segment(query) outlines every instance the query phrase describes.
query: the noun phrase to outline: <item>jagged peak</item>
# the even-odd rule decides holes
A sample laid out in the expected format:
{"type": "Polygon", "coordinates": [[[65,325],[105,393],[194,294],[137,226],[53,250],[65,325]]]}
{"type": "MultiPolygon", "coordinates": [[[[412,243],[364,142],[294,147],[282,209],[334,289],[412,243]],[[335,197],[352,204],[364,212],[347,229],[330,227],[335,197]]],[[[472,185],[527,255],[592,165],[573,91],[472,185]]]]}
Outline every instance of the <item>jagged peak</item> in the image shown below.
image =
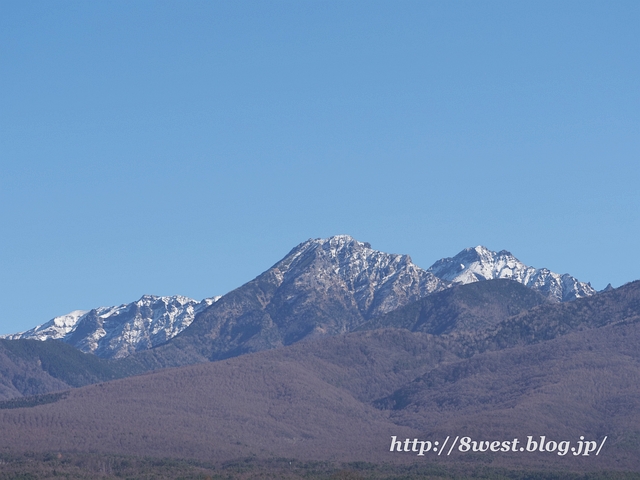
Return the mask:
{"type": "Polygon", "coordinates": [[[595,294],[595,290],[587,283],[581,282],[568,274],[561,275],[553,272],[546,268],[536,268],[527,266],[506,250],[496,252],[480,245],[475,247],[466,248],[453,257],[444,258],[434,263],[427,271],[444,280],[463,284],[498,278],[505,278],[513,280],[545,293],[551,298],[560,301],[565,301],[595,294]]]}
{"type": "Polygon", "coordinates": [[[354,248],[352,247],[367,249],[372,249],[370,243],[366,242],[361,242],[349,235],[341,234],[329,237],[310,239],[302,243],[292,250],[294,251],[311,247],[316,247],[320,246],[333,249],[340,250],[347,248],[354,248]]]}
{"type": "Polygon", "coordinates": [[[413,264],[410,256],[403,254],[391,254],[373,249],[369,243],[359,241],[348,235],[337,235],[327,238],[310,239],[300,244],[264,274],[274,277],[279,284],[293,282],[310,275],[317,281],[324,284],[334,281],[337,276],[342,284],[353,293],[359,308],[365,315],[391,308],[400,291],[409,298],[416,298],[448,287],[450,283],[441,280],[425,270],[413,264]],[[406,285],[400,288],[394,293],[381,293],[383,289],[391,289],[398,278],[403,278],[406,285]]]}
{"type": "Polygon", "coordinates": [[[478,245],[474,247],[465,248],[455,256],[450,258],[455,258],[470,253],[474,253],[481,257],[495,258],[500,257],[511,257],[515,258],[512,253],[506,250],[495,251],[488,248],[482,245],[478,245]]]}
{"type": "Polygon", "coordinates": [[[599,291],[602,292],[607,292],[615,289],[614,288],[611,284],[612,283],[608,283],[606,287],[603,289],[599,291]]]}
{"type": "Polygon", "coordinates": [[[77,310],[53,319],[28,331],[2,337],[13,339],[24,338],[41,340],[60,339],[73,345],[85,352],[92,352],[104,357],[120,357],[125,356],[145,342],[151,342],[151,347],[173,337],[189,325],[197,314],[221,298],[220,296],[206,298],[199,302],[191,298],[179,295],[171,296],[161,296],[145,294],[138,301],[111,307],[98,307],[91,310],[77,310]],[[104,323],[84,336],[78,341],[73,339],[74,332],[87,316],[102,322],[109,320],[109,331],[105,331],[104,323]],[[151,316],[144,312],[149,308],[155,313],[151,316]],[[140,319],[146,320],[141,324],[140,319]],[[126,335],[121,334],[126,331],[126,335]]]}
{"type": "Polygon", "coordinates": [[[289,252],[284,258],[273,266],[283,274],[298,265],[306,263],[309,255],[324,257],[340,269],[346,268],[351,270],[358,265],[361,267],[373,258],[385,262],[394,262],[411,265],[411,258],[407,255],[391,254],[373,249],[370,243],[359,241],[348,235],[336,235],[326,238],[310,239],[300,244],[289,252]]]}
{"type": "Polygon", "coordinates": [[[191,298],[184,296],[180,295],[168,296],[160,296],[148,294],[144,294],[135,303],[140,304],[154,303],[160,301],[166,303],[174,302],[175,301],[181,304],[193,303],[197,303],[197,301],[191,298]]]}
{"type": "Polygon", "coordinates": [[[480,261],[495,261],[496,259],[503,258],[522,264],[512,253],[506,250],[494,251],[482,245],[477,245],[479,246],[465,248],[453,257],[447,257],[437,261],[434,265],[456,262],[463,260],[469,261],[469,259],[476,259],[480,261]]]}

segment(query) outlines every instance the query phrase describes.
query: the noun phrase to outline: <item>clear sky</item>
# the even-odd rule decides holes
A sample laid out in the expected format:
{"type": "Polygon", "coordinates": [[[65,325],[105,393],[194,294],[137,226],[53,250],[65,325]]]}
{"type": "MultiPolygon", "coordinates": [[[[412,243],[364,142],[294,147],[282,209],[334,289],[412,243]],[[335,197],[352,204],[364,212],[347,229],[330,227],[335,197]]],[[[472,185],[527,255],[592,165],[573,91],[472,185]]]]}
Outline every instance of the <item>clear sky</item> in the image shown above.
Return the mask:
{"type": "Polygon", "coordinates": [[[480,243],[493,250],[507,249],[526,264],[573,275],[599,289],[640,278],[640,2],[636,1],[270,1],[4,1],[0,5],[0,334],[24,330],[69,311],[130,302],[144,294],[185,295],[199,299],[228,292],[266,270],[302,240],[347,233],[383,252],[410,254],[415,263],[427,269],[434,261],[480,243]]]}

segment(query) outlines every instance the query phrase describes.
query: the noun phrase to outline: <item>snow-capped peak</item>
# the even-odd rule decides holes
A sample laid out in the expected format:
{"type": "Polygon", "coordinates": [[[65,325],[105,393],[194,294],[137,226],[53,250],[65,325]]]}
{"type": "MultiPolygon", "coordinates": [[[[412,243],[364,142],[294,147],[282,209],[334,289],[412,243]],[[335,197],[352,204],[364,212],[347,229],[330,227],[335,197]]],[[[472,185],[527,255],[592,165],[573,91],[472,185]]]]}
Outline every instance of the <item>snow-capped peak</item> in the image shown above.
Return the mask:
{"type": "Polygon", "coordinates": [[[109,307],[99,307],[89,311],[79,310],[55,318],[26,332],[2,336],[8,339],[34,339],[39,340],[60,339],[87,353],[92,353],[105,358],[120,358],[141,349],[146,349],[165,342],[179,333],[192,323],[196,315],[219,299],[219,296],[205,299],[199,302],[184,296],[167,296],[143,295],[140,299],[132,303],[109,307]]]}
{"type": "Polygon", "coordinates": [[[471,248],[466,248],[454,257],[440,259],[427,270],[439,278],[456,283],[465,284],[498,278],[511,279],[540,292],[557,301],[566,301],[592,295],[597,292],[587,283],[581,282],[567,274],[560,275],[545,268],[537,269],[526,265],[521,262],[509,252],[505,250],[498,252],[492,251],[483,246],[479,246],[471,248]]]}
{"type": "Polygon", "coordinates": [[[15,339],[26,338],[39,340],[60,339],[75,329],[77,323],[89,312],[86,310],[76,310],[67,314],[56,317],[42,325],[39,325],[27,331],[15,334],[4,335],[0,336],[2,338],[13,340],[15,339]]]}
{"type": "Polygon", "coordinates": [[[448,282],[443,281],[412,263],[409,255],[391,254],[372,249],[369,243],[358,241],[347,235],[338,235],[323,239],[311,239],[300,244],[272,268],[273,274],[283,282],[311,273],[319,281],[328,283],[330,278],[338,278],[354,296],[361,314],[368,318],[376,314],[385,313],[403,304],[448,287],[448,282]]]}

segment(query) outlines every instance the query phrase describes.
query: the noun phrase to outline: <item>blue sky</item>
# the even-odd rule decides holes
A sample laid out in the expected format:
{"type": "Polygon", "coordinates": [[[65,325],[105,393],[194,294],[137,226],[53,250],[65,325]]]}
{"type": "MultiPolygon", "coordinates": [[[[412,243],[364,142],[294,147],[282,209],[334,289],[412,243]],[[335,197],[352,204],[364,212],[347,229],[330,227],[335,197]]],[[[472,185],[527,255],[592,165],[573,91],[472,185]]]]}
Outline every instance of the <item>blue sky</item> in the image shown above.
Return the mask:
{"type": "Polygon", "coordinates": [[[480,243],[494,250],[508,249],[526,264],[571,274],[600,288],[640,279],[638,244],[640,233],[640,2],[270,1],[243,2],[83,1],[3,1],[0,10],[0,334],[23,330],[73,310],[131,302],[145,294],[205,297],[225,293],[257,276],[305,239],[346,233],[383,251],[408,254],[424,269],[436,260],[480,243]]]}

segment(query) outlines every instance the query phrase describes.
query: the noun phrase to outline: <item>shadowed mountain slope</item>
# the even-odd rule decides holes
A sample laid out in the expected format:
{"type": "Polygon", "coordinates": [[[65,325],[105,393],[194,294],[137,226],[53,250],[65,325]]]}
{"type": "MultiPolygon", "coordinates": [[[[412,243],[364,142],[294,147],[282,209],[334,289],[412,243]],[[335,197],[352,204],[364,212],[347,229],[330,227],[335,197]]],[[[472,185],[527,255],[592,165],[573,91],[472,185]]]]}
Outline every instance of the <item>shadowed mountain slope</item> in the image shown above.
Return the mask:
{"type": "Polygon", "coordinates": [[[227,294],[200,314],[190,326],[168,343],[153,350],[136,355],[137,360],[152,368],[190,364],[202,361],[222,359],[294,343],[303,339],[340,334],[352,331],[367,320],[390,311],[434,292],[447,288],[448,284],[414,265],[409,256],[388,254],[370,249],[370,245],[344,235],[323,239],[309,240],[296,247],[282,260],[255,279],[227,294]]]}
{"type": "Polygon", "coordinates": [[[482,332],[512,316],[548,302],[545,296],[514,281],[501,279],[454,286],[449,289],[431,295],[379,317],[373,319],[359,327],[360,330],[391,327],[423,332],[438,335],[456,332],[482,332]]]}
{"type": "MultiPolygon", "coordinates": [[[[453,332],[445,340],[449,353],[464,357],[483,352],[544,341],[577,330],[632,320],[640,314],[640,281],[598,295],[562,304],[541,304],[504,320],[506,315],[528,307],[542,301],[537,294],[513,282],[499,280],[454,287],[372,320],[362,327],[406,328],[434,333],[453,332]]],[[[225,324],[217,323],[225,337],[207,331],[212,325],[207,322],[161,347],[136,354],[121,360],[108,362],[79,352],[59,342],[12,341],[2,340],[0,352],[0,399],[11,399],[19,396],[47,393],[170,366],[188,365],[222,357],[220,351],[231,338],[236,341],[234,350],[222,350],[227,357],[247,352],[249,348],[272,347],[282,343],[262,344],[255,342],[265,338],[265,332],[251,329],[251,321],[269,316],[267,308],[258,299],[275,297],[275,293],[267,294],[274,285],[262,276],[230,294],[212,313],[214,320],[232,318],[225,324]]],[[[330,309],[322,308],[323,303],[314,301],[308,308],[320,310],[325,317],[318,314],[313,318],[325,318],[327,322],[340,321],[340,309],[336,309],[335,318],[329,316],[330,309]]],[[[308,338],[322,338],[319,334],[308,338]]]]}
{"type": "Polygon", "coordinates": [[[637,322],[640,318],[640,281],[635,281],[618,288],[589,297],[565,303],[540,305],[501,322],[484,332],[480,332],[473,336],[474,351],[495,350],[513,346],[531,344],[553,339],[559,336],[575,331],[602,327],[606,325],[611,325],[637,322]]]}
{"type": "Polygon", "coordinates": [[[605,468],[640,469],[637,454],[640,431],[639,322],[576,331],[553,340],[460,359],[451,353],[447,344],[451,338],[399,330],[368,331],[301,342],[291,346],[220,361],[167,370],[73,390],[55,403],[0,411],[0,449],[7,452],[40,451],[82,451],[224,460],[248,456],[379,462],[490,462],[494,465],[533,466],[591,470],[605,468]],[[597,440],[610,436],[604,454],[598,457],[563,457],[553,454],[453,454],[452,458],[416,457],[415,453],[388,452],[392,437],[443,441],[447,435],[469,435],[478,440],[526,439],[527,435],[545,435],[547,439],[577,442],[580,435],[597,440]]]}
{"type": "Polygon", "coordinates": [[[549,340],[575,331],[602,327],[606,325],[634,322],[640,320],[640,281],[631,282],[621,287],[592,296],[563,303],[546,302],[543,296],[515,282],[504,280],[492,280],[453,287],[420,300],[363,324],[359,329],[390,328],[401,328],[440,335],[449,333],[449,345],[462,355],[469,356],[489,350],[499,350],[519,345],[527,345],[549,340]]]}
{"type": "Polygon", "coordinates": [[[448,357],[439,340],[431,336],[403,331],[378,331],[306,341],[292,346],[215,362],[167,370],[73,390],[57,402],[30,408],[0,410],[0,450],[17,452],[25,450],[48,451],[54,449],[225,460],[252,455],[267,458],[273,456],[316,459],[348,459],[375,460],[388,445],[390,435],[415,435],[417,431],[388,422],[388,413],[374,408],[369,402],[393,391],[448,357]]]}
{"type": "Polygon", "coordinates": [[[15,340],[0,340],[0,401],[23,396],[43,394],[121,377],[141,372],[142,370],[126,370],[124,365],[112,363],[89,354],[83,353],[71,346],[59,341],[15,340]]]}
{"type": "MultiPolygon", "coordinates": [[[[640,450],[640,323],[637,319],[630,323],[621,323],[572,333],[544,342],[476,355],[468,359],[440,365],[390,395],[375,402],[379,408],[390,409],[392,420],[401,425],[409,425],[431,436],[461,435],[478,440],[512,439],[517,437],[525,441],[529,434],[539,441],[541,434],[554,441],[572,440],[574,447],[580,436],[600,442],[607,435],[607,443],[601,456],[577,459],[551,454],[534,454],[524,459],[561,465],[573,462],[586,468],[596,465],[622,465],[640,471],[640,462],[636,453],[640,450]]],[[[510,465],[523,464],[523,458],[516,455],[508,460],[510,465]]]]}

